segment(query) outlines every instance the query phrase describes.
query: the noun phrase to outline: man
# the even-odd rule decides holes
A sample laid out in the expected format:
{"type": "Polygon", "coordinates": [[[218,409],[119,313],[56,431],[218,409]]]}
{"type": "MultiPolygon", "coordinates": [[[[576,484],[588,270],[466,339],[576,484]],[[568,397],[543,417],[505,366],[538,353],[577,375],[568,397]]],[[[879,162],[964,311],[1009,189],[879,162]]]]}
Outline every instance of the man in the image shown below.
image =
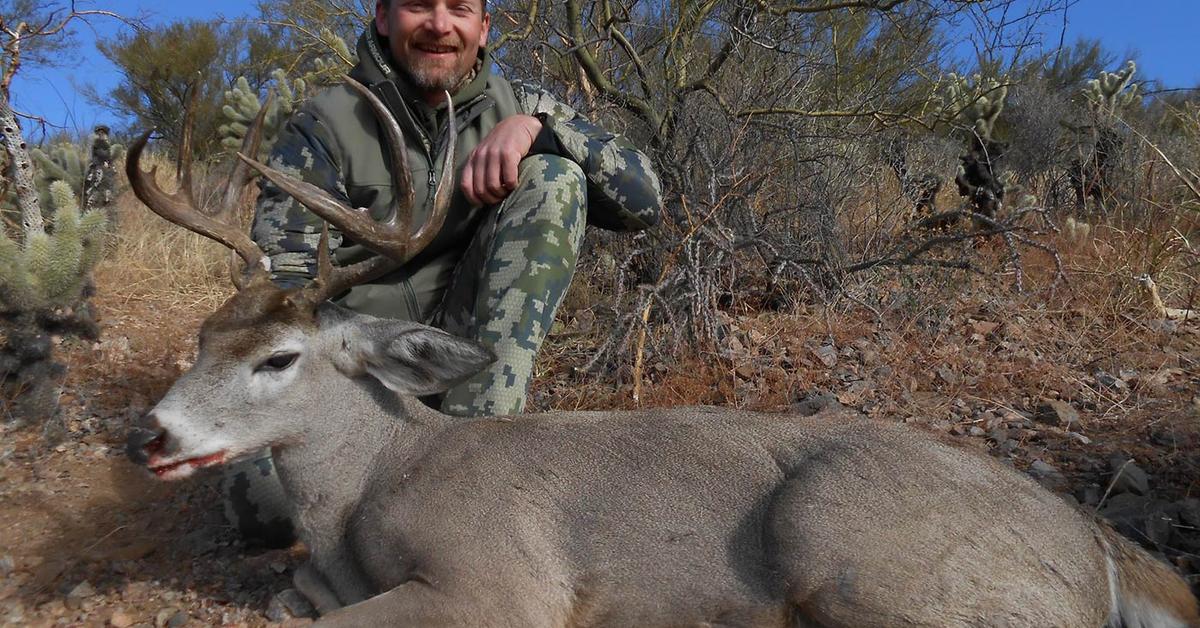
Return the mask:
{"type": "MultiPolygon", "coordinates": [[[[440,179],[456,175],[459,183],[443,228],[428,248],[400,269],[374,282],[356,287],[338,301],[350,309],[379,316],[424,321],[489,346],[499,358],[490,368],[449,391],[440,402],[442,411],[464,417],[522,412],[534,361],[571,280],[586,221],[611,230],[638,230],[657,223],[661,206],[660,187],[647,158],[623,138],[595,127],[541,89],[494,75],[486,41],[491,23],[484,0],[379,0],[374,20],[357,43],[359,62],[349,73],[380,97],[396,117],[405,135],[414,190],[413,223],[422,224],[440,179]],[[437,150],[444,139],[447,91],[452,94],[456,113],[459,153],[454,173],[442,172],[437,150]]],[[[310,99],[282,130],[269,160],[272,167],[312,183],[381,218],[394,200],[388,161],[376,119],[358,95],[347,86],[335,86],[310,99]]],[[[269,183],[262,186],[252,235],[270,257],[276,282],[295,285],[312,277],[322,221],[269,183]]],[[[227,513],[245,535],[275,546],[290,542],[290,526],[268,456],[230,469],[226,477],[227,513]]],[[[373,253],[330,232],[335,259],[342,265],[359,261],[373,253]]]]}

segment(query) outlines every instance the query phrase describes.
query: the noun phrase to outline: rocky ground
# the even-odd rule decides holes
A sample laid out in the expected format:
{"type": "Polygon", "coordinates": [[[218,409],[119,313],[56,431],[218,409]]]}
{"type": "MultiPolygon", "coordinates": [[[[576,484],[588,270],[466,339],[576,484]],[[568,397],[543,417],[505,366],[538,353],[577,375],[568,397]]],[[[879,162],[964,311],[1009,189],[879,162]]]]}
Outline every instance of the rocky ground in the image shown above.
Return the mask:
{"type": "MultiPolygon", "coordinates": [[[[885,319],[820,311],[728,313],[731,332],[712,354],[680,365],[648,360],[642,404],[716,403],[761,409],[809,412],[832,403],[852,407],[877,420],[904,421],[951,436],[1030,473],[1050,489],[1114,521],[1117,527],[1178,567],[1196,585],[1200,565],[1200,326],[982,298],[959,301],[939,312],[885,319]]],[[[303,556],[303,549],[265,551],[243,548],[222,520],[214,472],[180,484],[160,484],[124,460],[121,443],[129,423],[151,406],[190,362],[197,324],[213,304],[103,297],[97,301],[106,335],[95,345],[65,344],[60,348],[71,368],[59,418],[44,428],[5,425],[0,446],[0,624],[26,626],[255,626],[305,622],[290,619],[282,593],[303,556]]],[[[603,328],[592,308],[567,308],[551,341],[531,399],[533,409],[631,407],[629,372],[609,381],[575,373],[603,328]]]]}

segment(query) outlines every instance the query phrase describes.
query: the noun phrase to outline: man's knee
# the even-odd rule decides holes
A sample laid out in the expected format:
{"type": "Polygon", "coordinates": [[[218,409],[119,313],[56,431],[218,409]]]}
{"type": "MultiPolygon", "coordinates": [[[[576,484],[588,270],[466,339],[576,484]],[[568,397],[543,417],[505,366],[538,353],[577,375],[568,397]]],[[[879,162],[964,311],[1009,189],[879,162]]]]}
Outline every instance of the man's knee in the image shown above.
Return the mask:
{"type": "Polygon", "coordinates": [[[522,197],[533,197],[528,201],[516,204],[582,214],[585,208],[586,196],[586,178],[580,166],[572,160],[555,155],[539,155],[527,156],[520,164],[517,189],[512,194],[522,197]]]}

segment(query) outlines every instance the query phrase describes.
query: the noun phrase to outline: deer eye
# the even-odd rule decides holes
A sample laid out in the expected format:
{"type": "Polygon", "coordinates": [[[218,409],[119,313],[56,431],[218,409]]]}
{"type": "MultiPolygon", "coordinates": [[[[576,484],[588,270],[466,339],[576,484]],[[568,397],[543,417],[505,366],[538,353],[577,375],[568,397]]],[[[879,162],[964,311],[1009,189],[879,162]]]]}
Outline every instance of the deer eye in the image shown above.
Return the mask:
{"type": "Polygon", "coordinates": [[[296,360],[299,354],[294,352],[288,352],[284,353],[277,353],[272,355],[255,367],[254,372],[261,372],[265,371],[270,372],[277,371],[281,371],[290,367],[296,360]]]}

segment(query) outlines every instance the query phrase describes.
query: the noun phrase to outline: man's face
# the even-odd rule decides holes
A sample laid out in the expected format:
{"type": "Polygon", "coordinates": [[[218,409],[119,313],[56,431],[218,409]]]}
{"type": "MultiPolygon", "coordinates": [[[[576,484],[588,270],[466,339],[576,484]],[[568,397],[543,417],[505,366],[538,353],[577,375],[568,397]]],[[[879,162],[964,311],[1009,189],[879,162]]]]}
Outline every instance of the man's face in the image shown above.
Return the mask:
{"type": "Polygon", "coordinates": [[[390,50],[395,61],[410,74],[417,86],[428,94],[456,90],[474,66],[479,49],[485,44],[490,26],[490,16],[483,11],[484,0],[391,0],[390,9],[381,2],[376,3],[376,25],[381,34],[389,38],[390,50]]]}

